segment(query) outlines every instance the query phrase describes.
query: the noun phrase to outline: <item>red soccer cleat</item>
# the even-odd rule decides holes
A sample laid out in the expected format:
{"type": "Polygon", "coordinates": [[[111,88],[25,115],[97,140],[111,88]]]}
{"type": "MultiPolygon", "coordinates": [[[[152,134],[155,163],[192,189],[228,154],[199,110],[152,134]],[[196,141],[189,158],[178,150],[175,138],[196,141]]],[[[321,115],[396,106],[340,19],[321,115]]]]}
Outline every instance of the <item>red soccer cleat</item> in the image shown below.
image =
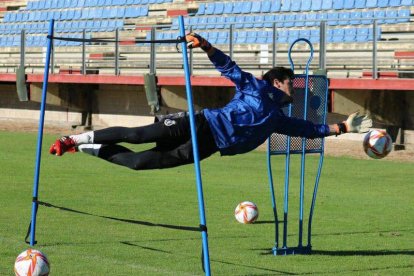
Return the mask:
{"type": "Polygon", "coordinates": [[[65,152],[69,152],[73,153],[76,152],[75,143],[73,139],[68,136],[64,136],[59,139],[56,140],[54,144],[50,147],[49,152],[54,155],[59,156],[63,155],[65,152]]]}

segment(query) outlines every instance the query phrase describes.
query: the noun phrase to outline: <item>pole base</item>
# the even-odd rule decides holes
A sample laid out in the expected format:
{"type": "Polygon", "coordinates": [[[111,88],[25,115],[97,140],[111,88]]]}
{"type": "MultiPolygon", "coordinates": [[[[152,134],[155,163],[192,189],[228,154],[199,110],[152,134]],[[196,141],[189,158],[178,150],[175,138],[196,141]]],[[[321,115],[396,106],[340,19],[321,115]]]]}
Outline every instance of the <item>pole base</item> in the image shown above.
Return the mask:
{"type": "Polygon", "coordinates": [[[275,247],[272,249],[273,255],[290,255],[301,254],[305,255],[307,254],[311,254],[312,249],[311,245],[307,245],[309,246],[288,247],[285,247],[281,248],[275,247]]]}

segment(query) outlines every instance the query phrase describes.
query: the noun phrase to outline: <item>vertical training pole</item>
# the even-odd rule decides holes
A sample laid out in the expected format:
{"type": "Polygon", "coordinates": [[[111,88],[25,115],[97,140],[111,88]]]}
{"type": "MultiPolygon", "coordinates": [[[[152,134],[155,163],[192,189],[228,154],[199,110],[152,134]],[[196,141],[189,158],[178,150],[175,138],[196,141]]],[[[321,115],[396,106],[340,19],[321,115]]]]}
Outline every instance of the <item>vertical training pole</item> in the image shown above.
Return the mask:
{"type": "MultiPolygon", "coordinates": [[[[187,46],[185,41],[181,42],[182,48],[183,62],[185,74],[185,78],[187,99],[190,122],[192,142],[193,146],[194,164],[196,176],[197,187],[199,207],[200,226],[202,233],[202,247],[204,259],[204,269],[206,275],[210,275],[210,263],[208,245],[207,229],[205,215],[204,204],[204,200],[200,168],[200,163],[199,159],[198,150],[197,136],[195,126],[194,112],[192,94],[189,65],[188,63],[187,46]]],[[[180,36],[185,38],[185,30],[183,16],[179,16],[179,20],[180,36]]]]}
{"type": "Polygon", "coordinates": [[[54,21],[55,20],[51,19],[49,25],[46,56],[43,83],[39,122],[36,158],[34,178],[33,194],[32,205],[32,215],[30,231],[30,246],[34,246],[35,242],[36,217],[38,205],[38,190],[40,170],[41,155],[43,135],[44,119],[46,101],[46,97],[48,84],[49,73],[50,61],[52,46],[52,38],[54,31],[54,21]]]}

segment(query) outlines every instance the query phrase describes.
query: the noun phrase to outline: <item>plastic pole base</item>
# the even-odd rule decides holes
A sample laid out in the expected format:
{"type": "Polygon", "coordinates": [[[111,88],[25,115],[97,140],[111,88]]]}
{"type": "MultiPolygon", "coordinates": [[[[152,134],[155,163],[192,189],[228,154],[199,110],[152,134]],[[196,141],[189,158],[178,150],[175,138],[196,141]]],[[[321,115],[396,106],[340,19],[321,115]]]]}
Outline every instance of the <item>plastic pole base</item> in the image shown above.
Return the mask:
{"type": "Polygon", "coordinates": [[[311,244],[307,246],[293,247],[287,247],[279,248],[275,247],[272,249],[273,255],[290,255],[303,254],[301,255],[311,254],[312,250],[311,244]]]}

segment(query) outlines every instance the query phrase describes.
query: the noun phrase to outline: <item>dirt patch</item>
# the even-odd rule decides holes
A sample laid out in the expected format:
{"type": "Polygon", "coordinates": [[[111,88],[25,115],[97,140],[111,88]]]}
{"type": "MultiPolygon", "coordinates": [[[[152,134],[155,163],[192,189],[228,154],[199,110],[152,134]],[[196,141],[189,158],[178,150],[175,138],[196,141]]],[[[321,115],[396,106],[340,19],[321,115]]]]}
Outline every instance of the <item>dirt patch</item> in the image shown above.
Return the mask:
{"type": "MultiPolygon", "coordinates": [[[[359,159],[370,159],[364,152],[362,148],[362,139],[355,138],[349,139],[345,137],[330,137],[325,140],[325,154],[328,156],[346,156],[359,159]]],[[[38,122],[32,121],[0,120],[0,131],[11,131],[34,132],[38,132],[38,122]]],[[[46,123],[44,127],[44,132],[50,134],[55,134],[58,136],[79,133],[85,130],[81,127],[73,128],[72,126],[68,125],[46,123]]],[[[409,148],[404,150],[394,150],[383,160],[391,160],[405,162],[414,162],[414,149],[409,148]]],[[[267,147],[260,147],[264,149],[267,147]]]]}

